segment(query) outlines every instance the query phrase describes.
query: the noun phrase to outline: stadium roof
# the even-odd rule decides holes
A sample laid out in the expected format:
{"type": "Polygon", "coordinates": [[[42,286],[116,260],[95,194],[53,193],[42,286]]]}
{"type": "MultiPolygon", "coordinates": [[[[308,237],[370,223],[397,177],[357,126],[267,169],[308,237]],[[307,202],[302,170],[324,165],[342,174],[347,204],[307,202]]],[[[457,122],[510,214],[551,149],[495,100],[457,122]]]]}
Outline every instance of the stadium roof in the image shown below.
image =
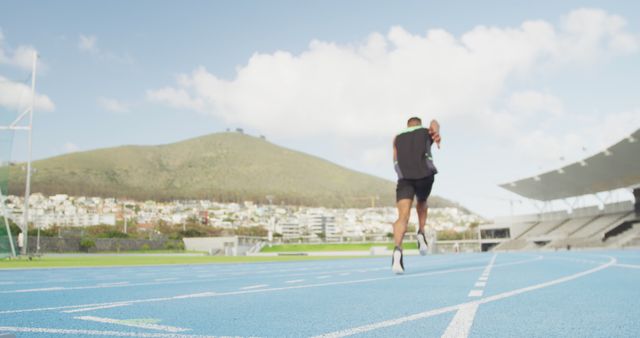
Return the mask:
{"type": "Polygon", "coordinates": [[[552,171],[500,185],[500,187],[527,198],[544,201],[548,201],[618,189],[640,184],[640,128],[634,133],[596,155],[552,171]]]}

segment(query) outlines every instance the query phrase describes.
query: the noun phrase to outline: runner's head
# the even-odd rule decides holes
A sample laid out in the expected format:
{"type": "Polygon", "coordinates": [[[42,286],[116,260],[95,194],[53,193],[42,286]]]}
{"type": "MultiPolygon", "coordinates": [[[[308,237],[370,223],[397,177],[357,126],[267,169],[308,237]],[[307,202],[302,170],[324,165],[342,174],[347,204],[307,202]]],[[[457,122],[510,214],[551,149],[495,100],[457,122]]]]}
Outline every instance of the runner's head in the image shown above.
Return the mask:
{"type": "Polygon", "coordinates": [[[422,124],[421,121],[421,119],[417,117],[412,117],[408,119],[407,124],[408,127],[419,126],[422,124]]]}

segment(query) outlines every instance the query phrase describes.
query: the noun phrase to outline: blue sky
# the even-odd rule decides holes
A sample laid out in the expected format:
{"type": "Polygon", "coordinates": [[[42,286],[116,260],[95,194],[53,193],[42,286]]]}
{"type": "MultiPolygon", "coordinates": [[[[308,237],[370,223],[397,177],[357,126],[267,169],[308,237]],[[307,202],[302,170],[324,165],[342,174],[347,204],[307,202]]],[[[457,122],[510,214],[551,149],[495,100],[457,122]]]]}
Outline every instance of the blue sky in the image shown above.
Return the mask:
{"type": "MultiPolygon", "coordinates": [[[[434,191],[487,216],[507,213],[510,194],[497,188],[496,184],[530,175],[594,153],[640,127],[640,100],[637,96],[637,80],[640,75],[640,3],[629,1],[538,1],[530,4],[507,1],[309,1],[59,1],[53,2],[3,1],[0,5],[0,77],[16,80],[28,75],[21,51],[36,49],[41,56],[37,88],[42,100],[34,122],[34,158],[44,158],[64,153],[128,144],[163,144],[240,126],[252,134],[265,134],[273,143],[310,153],[357,170],[394,180],[394,173],[389,159],[391,138],[411,114],[442,121],[444,146],[435,155],[440,171],[434,191]]],[[[24,159],[24,136],[17,135],[13,158],[24,159]]]]}

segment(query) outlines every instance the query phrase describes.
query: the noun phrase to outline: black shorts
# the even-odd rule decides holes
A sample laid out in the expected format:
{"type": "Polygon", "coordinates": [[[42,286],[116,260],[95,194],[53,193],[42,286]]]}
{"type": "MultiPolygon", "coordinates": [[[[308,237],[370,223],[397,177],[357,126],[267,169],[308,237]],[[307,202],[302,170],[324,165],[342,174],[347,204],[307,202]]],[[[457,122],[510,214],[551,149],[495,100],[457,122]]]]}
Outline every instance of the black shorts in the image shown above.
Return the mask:
{"type": "Polygon", "coordinates": [[[399,179],[397,183],[396,192],[396,202],[400,201],[402,199],[409,199],[413,200],[414,196],[417,196],[417,200],[421,202],[426,201],[429,196],[431,192],[434,181],[434,176],[432,175],[427,177],[419,179],[399,179]]]}

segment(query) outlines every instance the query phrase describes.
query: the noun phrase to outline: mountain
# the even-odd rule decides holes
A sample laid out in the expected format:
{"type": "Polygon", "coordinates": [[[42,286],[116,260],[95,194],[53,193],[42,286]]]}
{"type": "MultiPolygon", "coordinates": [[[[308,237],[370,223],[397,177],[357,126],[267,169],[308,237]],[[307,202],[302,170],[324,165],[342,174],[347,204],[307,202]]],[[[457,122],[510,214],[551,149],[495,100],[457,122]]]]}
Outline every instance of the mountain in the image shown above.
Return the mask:
{"type": "MultiPolygon", "coordinates": [[[[278,146],[263,139],[236,132],[226,132],[207,135],[171,144],[154,146],[123,146],[68,154],[32,162],[37,171],[32,175],[32,192],[40,192],[46,195],[62,193],[73,195],[132,198],[138,200],[211,199],[224,202],[251,200],[266,204],[266,195],[272,195],[274,204],[285,204],[334,207],[362,207],[371,205],[371,196],[379,196],[376,205],[390,206],[395,203],[395,183],[381,178],[347,169],[320,158],[278,146]]],[[[24,194],[25,174],[20,165],[10,166],[9,193],[16,195],[24,194]]],[[[430,201],[432,207],[458,206],[454,203],[434,196],[430,201]]]]}

